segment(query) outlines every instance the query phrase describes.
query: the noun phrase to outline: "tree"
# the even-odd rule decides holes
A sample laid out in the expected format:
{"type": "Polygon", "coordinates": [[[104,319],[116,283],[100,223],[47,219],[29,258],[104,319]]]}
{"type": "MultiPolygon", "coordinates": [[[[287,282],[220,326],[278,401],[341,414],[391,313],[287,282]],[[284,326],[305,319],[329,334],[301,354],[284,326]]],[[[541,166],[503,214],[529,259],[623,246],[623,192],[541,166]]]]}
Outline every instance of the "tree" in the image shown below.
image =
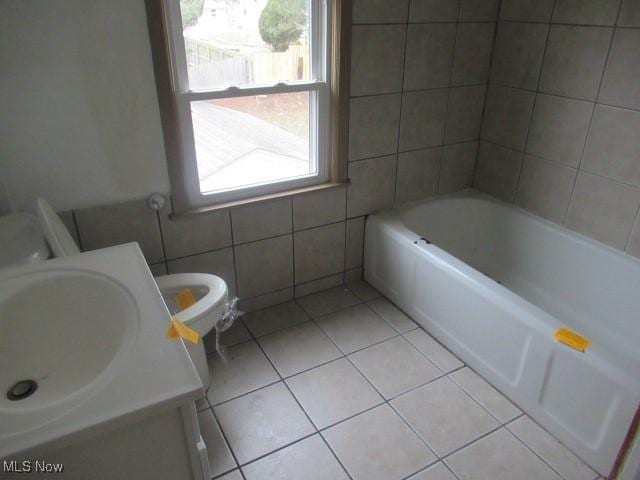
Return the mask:
{"type": "Polygon", "coordinates": [[[203,7],[203,0],[180,0],[180,5],[182,20],[182,24],[183,30],[186,28],[195,24],[202,13],[203,7]]]}
{"type": "Polygon", "coordinates": [[[265,43],[270,44],[274,51],[281,52],[286,51],[290,44],[298,40],[302,33],[307,22],[305,5],[307,0],[268,0],[267,4],[261,13],[259,20],[259,29],[261,37],[265,43]]]}

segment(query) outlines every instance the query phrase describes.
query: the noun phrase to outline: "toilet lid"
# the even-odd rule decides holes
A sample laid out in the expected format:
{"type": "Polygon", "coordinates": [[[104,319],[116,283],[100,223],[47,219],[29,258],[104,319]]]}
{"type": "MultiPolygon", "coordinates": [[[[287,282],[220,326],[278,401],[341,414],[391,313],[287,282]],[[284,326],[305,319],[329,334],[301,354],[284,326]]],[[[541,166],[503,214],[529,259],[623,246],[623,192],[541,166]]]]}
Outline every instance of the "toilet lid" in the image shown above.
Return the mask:
{"type": "Polygon", "coordinates": [[[75,242],[59,217],[48,202],[42,198],[38,198],[36,204],[38,217],[48,243],[55,257],[64,257],[70,255],[81,253],[75,242]]]}

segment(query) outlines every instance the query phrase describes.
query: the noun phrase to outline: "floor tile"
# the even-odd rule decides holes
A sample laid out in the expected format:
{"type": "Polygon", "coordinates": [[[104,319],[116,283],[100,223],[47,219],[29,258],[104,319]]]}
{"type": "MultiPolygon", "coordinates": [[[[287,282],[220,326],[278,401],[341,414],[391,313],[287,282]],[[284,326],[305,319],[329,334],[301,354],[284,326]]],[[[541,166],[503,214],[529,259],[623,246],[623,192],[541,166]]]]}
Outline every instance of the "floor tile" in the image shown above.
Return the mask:
{"type": "Polygon", "coordinates": [[[408,480],[457,480],[455,476],[451,472],[442,462],[438,462],[438,463],[409,478],[408,480]]]}
{"type": "Polygon", "coordinates": [[[234,453],[241,465],[250,461],[293,442],[316,431],[285,386],[280,382],[213,408],[215,413],[234,453]]]}
{"type": "Polygon", "coordinates": [[[322,433],[354,480],[395,480],[403,478],[434,462],[436,458],[426,446],[397,415],[388,405],[383,405],[335,426],[322,433]]]}
{"type": "Polygon", "coordinates": [[[206,444],[209,464],[210,476],[213,477],[218,476],[237,467],[236,463],[217,423],[211,410],[206,410],[198,414],[198,423],[200,428],[200,432],[205,443],[206,444]]]}
{"type": "Polygon", "coordinates": [[[362,280],[354,282],[352,282],[346,285],[348,289],[352,292],[362,301],[368,301],[378,297],[380,297],[380,293],[373,287],[366,282],[362,280]]]}
{"type": "Polygon", "coordinates": [[[280,380],[278,375],[255,342],[251,341],[227,348],[224,359],[216,354],[209,357],[208,362],[211,379],[211,385],[207,394],[210,403],[214,405],[280,380]]]}
{"type": "Polygon", "coordinates": [[[397,337],[358,351],[350,356],[351,360],[385,398],[389,399],[401,394],[443,375],[441,371],[430,362],[409,343],[403,337],[397,337]]]}
{"type": "Polygon", "coordinates": [[[521,414],[522,412],[502,394],[477,374],[467,367],[450,374],[450,378],[462,388],[502,423],[506,423],[521,414]]]}
{"type": "Polygon", "coordinates": [[[318,324],[337,345],[346,354],[371,345],[396,335],[395,331],[366,305],[357,305],[323,317],[318,320],[318,324]]]}
{"type": "MultiPolygon", "coordinates": [[[[241,319],[238,319],[229,329],[221,334],[220,344],[228,347],[247,341],[251,339],[251,335],[241,319]]],[[[203,341],[206,353],[211,354],[215,352],[216,348],[216,332],[214,328],[213,330],[203,337],[203,341]]]]}
{"type": "Polygon", "coordinates": [[[418,325],[390,302],[384,298],[378,298],[368,302],[369,306],[398,332],[403,333],[418,328],[418,325]]]}
{"type": "Polygon", "coordinates": [[[293,301],[284,303],[271,307],[249,313],[243,316],[244,322],[253,335],[257,337],[277,331],[287,327],[302,323],[310,319],[301,307],[293,301]]]}
{"type": "Polygon", "coordinates": [[[537,457],[504,428],[502,428],[454,454],[444,461],[461,480],[511,480],[516,479],[539,480],[561,480],[543,461],[537,457]]]}
{"type": "Polygon", "coordinates": [[[321,429],[345,419],[383,402],[382,398],[348,360],[343,358],[287,379],[286,381],[293,393],[316,426],[321,429]]]}
{"type": "Polygon", "coordinates": [[[215,480],[244,480],[242,476],[239,471],[240,470],[236,470],[234,471],[229,473],[215,480]]]}
{"type": "Polygon", "coordinates": [[[426,356],[439,368],[445,372],[449,372],[458,368],[464,365],[458,358],[451,353],[423,330],[417,329],[404,334],[404,337],[426,356]]]}
{"type": "Polygon", "coordinates": [[[344,308],[360,303],[360,300],[349,290],[343,286],[339,286],[334,288],[310,295],[297,299],[297,301],[304,310],[312,317],[316,318],[320,316],[335,312],[344,308]]]}
{"type": "Polygon", "coordinates": [[[509,424],[507,428],[565,479],[568,480],[593,480],[599,475],[585,464],[557,440],[539,426],[530,418],[525,416],[509,424]]]}
{"type": "Polygon", "coordinates": [[[341,356],[340,352],[331,341],[315,323],[311,322],[302,323],[259,338],[258,341],[280,374],[284,377],[292,375],[335,359],[341,356]]]}
{"type": "Polygon", "coordinates": [[[248,465],[242,468],[247,480],[266,480],[270,479],[279,480],[347,480],[348,477],[320,436],[314,435],[248,465]]]}
{"type": "Polygon", "coordinates": [[[444,456],[487,433],[500,425],[495,419],[448,378],[442,378],[410,392],[390,402],[402,416],[440,457],[444,456]]]}

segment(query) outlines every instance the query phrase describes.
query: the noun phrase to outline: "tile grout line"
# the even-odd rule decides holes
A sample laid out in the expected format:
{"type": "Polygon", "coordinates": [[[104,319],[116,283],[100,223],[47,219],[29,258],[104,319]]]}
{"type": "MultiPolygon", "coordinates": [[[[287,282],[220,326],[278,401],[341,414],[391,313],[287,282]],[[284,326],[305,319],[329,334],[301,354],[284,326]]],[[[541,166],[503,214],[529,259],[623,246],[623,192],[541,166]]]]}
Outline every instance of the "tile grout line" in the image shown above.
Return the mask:
{"type": "MultiPolygon", "coordinates": [[[[563,217],[561,222],[553,222],[562,225],[567,225],[571,208],[574,203],[578,177],[584,172],[600,178],[636,189],[640,188],[640,185],[629,183],[583,168],[583,161],[597,108],[600,106],[638,113],[640,110],[632,107],[612,104],[600,101],[601,90],[611,56],[613,45],[617,32],[627,27],[618,25],[622,10],[623,2],[618,4],[615,22],[611,25],[590,25],[568,24],[572,26],[597,27],[609,30],[611,35],[595,95],[593,99],[578,98],[565,95],[540,91],[540,86],[533,90],[495,82],[494,84],[502,87],[535,93],[536,99],[541,95],[545,95],[572,100],[578,102],[587,102],[591,104],[591,110],[585,138],[582,144],[578,165],[574,167],[539,155],[534,156],[564,167],[573,169],[575,173],[563,217]]],[[[493,142],[488,142],[500,147],[519,152],[525,155],[530,155],[527,151],[527,146],[522,150],[504,146],[493,142]]],[[[633,231],[633,222],[623,248],[616,248],[622,252],[626,252],[633,231]]],[[[524,163],[523,159],[516,185],[516,196],[514,203],[517,199],[517,193],[521,187],[521,179],[524,163]]],[[[549,25],[551,31],[555,25],[563,24],[551,22],[528,22],[549,25]]],[[[548,47],[548,37],[545,46],[545,52],[548,47]]],[[[544,58],[540,74],[544,70],[544,58]]],[[[532,118],[529,124],[529,132],[531,128],[532,118]]]]}
{"type": "Polygon", "coordinates": [[[158,233],[162,252],[162,261],[157,263],[164,263],[165,271],[168,275],[169,272],[168,267],[168,262],[165,242],[161,219],[159,210],[154,211],[156,219],[158,229],[158,233]]]}
{"type": "MultiPolygon", "coordinates": [[[[505,425],[505,430],[530,452],[561,478],[563,480],[569,480],[564,476],[546,460],[534,450],[523,440],[517,435],[509,429],[507,425],[505,425]]],[[[596,479],[599,474],[588,465],[580,459],[580,461],[590,469],[596,474],[596,479]]],[[[526,413],[518,417],[509,423],[510,424],[526,416],[526,413]]],[[[559,442],[562,446],[571,452],[577,458],[579,458],[565,446],[560,442],[552,436],[555,440],[559,442]]],[[[527,416],[530,420],[536,424],[536,426],[540,426],[534,420],[527,416]]]]}
{"type": "MultiPolygon", "coordinates": [[[[455,142],[426,146],[425,147],[411,148],[403,150],[401,149],[396,152],[370,156],[349,161],[349,164],[353,164],[367,161],[380,159],[397,155],[418,152],[422,152],[456,146],[479,142],[481,139],[479,135],[477,137],[455,142]]],[[[370,214],[361,214],[346,218],[351,219],[369,215],[370,214]]],[[[472,88],[474,87],[452,87],[451,89],[472,88]]],[[[394,205],[398,205],[401,202],[394,202],[394,205]]],[[[444,90],[444,88],[440,88],[436,90],[444,90]]]]}
{"type": "Polygon", "coordinates": [[[582,168],[578,171],[578,167],[567,164],[536,154],[531,153],[518,149],[516,149],[502,145],[490,140],[483,139],[479,142],[489,144],[502,149],[522,155],[527,155],[546,162],[554,164],[556,166],[574,170],[579,173],[584,172],[590,175],[595,176],[608,181],[638,190],[640,190],[640,185],[631,184],[593,171],[582,168]]]}
{"type": "Polygon", "coordinates": [[[502,429],[505,429],[505,426],[499,423],[498,426],[491,429],[471,441],[467,442],[451,451],[441,457],[439,457],[440,461],[444,463],[446,460],[456,454],[470,446],[497,432],[502,429]]]}
{"type": "MultiPolygon", "coordinates": [[[[559,22],[555,22],[551,20],[547,21],[522,20],[518,19],[500,18],[498,13],[498,21],[502,21],[523,24],[533,24],[554,25],[570,27],[585,27],[608,28],[618,28],[632,30],[636,30],[640,29],[640,26],[629,26],[617,25],[616,23],[610,24],[575,23],[559,22]]],[[[411,25],[429,25],[433,24],[437,25],[458,23],[467,24],[485,24],[492,23],[494,20],[459,20],[458,22],[454,21],[433,21],[415,22],[417,21],[407,22],[411,25]]],[[[376,22],[374,23],[354,23],[351,25],[360,27],[373,26],[382,26],[401,25],[405,23],[401,22],[376,22]]]]}
{"type": "Polygon", "coordinates": [[[362,269],[361,277],[361,281],[364,281],[364,277],[365,273],[364,268],[364,261],[365,245],[366,225],[368,218],[366,215],[362,217],[362,237],[360,243],[361,252],[359,260],[360,267],[356,267],[362,269]]]}
{"type": "MultiPolygon", "coordinates": [[[[444,376],[433,380],[434,381],[441,379],[445,377],[449,379],[452,382],[468,397],[477,405],[490,415],[492,419],[496,420],[497,425],[483,434],[472,440],[463,444],[445,455],[439,456],[434,449],[434,453],[438,459],[444,463],[444,459],[473,444],[485,437],[503,428],[506,428],[506,425],[526,415],[524,412],[521,412],[515,417],[506,422],[503,422],[499,420],[492,414],[465,390],[451,379],[448,378],[448,374],[444,376]]],[[[404,416],[392,405],[390,405],[398,415],[404,419],[404,416]]],[[[416,431],[415,433],[426,443],[428,444],[426,440],[416,431]]],[[[461,367],[457,370],[459,370],[465,367],[461,367]]],[[[416,389],[421,387],[416,387],[416,389]]],[[[406,392],[407,394],[411,392],[406,392]]]]}
{"type": "MultiPolygon", "coordinates": [[[[372,97],[393,96],[405,93],[420,93],[446,89],[449,86],[438,86],[436,87],[419,88],[396,90],[387,92],[356,95],[350,95],[349,100],[362,99],[372,97]]],[[[473,87],[485,86],[487,83],[464,83],[452,85],[450,86],[454,88],[473,87]]],[[[485,23],[496,23],[494,21],[485,23]]],[[[449,22],[452,24],[456,24],[456,22],[449,22]]],[[[400,26],[405,24],[396,24],[400,26]]]]}
{"type": "MultiPolygon", "coordinates": [[[[426,382],[391,397],[389,401],[393,400],[414,390],[424,386],[434,381],[459,371],[468,366],[453,353],[434,338],[429,335],[424,328],[417,324],[416,327],[401,333],[396,330],[380,315],[368,305],[366,301],[358,299],[359,303],[345,307],[318,317],[318,319],[338,313],[352,307],[360,305],[364,305],[368,306],[370,311],[383,321],[397,333],[395,335],[376,342],[348,353],[344,353],[331,337],[322,328],[318,322],[305,311],[308,319],[302,322],[284,327],[269,333],[257,336],[247,328],[251,338],[230,346],[229,347],[240,345],[253,341],[257,343],[265,357],[269,360],[277,374],[283,381],[337,361],[367,349],[397,338],[401,337],[409,344],[411,348],[417,352],[443,374],[426,382]],[[313,321],[320,330],[334,345],[340,353],[340,356],[284,377],[279,372],[259,343],[259,339],[282,331],[297,326],[302,325],[313,321]],[[416,330],[422,330],[428,335],[442,348],[461,362],[462,365],[451,370],[446,371],[437,366],[430,358],[405,337],[405,335],[416,330]]],[[[255,392],[263,388],[273,385],[279,381],[277,380],[261,387],[256,388],[237,396],[227,399],[212,406],[218,406],[229,402],[255,392]]],[[[354,366],[368,381],[368,378],[354,365],[354,366]]],[[[214,352],[206,357],[215,356],[214,352]]],[[[386,298],[382,296],[375,298],[386,298]]],[[[383,394],[379,394],[384,398],[383,394]]],[[[477,400],[473,399],[477,404],[477,400]]]]}
{"type": "Polygon", "coordinates": [[[290,205],[291,217],[290,215],[291,223],[291,258],[293,293],[294,299],[296,295],[296,257],[295,253],[296,249],[295,247],[296,243],[295,238],[296,234],[294,222],[293,201],[290,197],[290,205]]]}
{"type": "MultiPolygon", "coordinates": [[[[536,94],[538,93],[542,95],[556,97],[577,102],[596,104],[601,106],[623,110],[635,113],[640,113],[640,108],[636,108],[608,103],[598,101],[597,98],[593,100],[582,97],[574,97],[564,94],[556,93],[542,90],[530,89],[499,82],[491,82],[491,85],[506,89],[516,90],[529,93],[536,94]]],[[[515,149],[512,147],[508,147],[506,148],[515,149]]]]}
{"type": "Polygon", "coordinates": [[[455,64],[458,39],[460,28],[461,2],[457,0],[457,7],[455,29],[451,55],[451,64],[449,69],[449,73],[446,100],[446,107],[443,122],[443,129],[440,148],[439,165],[435,186],[435,191],[432,195],[438,195],[441,190],[442,171],[444,166],[445,148],[444,146],[448,131],[448,125],[452,94],[451,93],[454,88],[459,88],[453,86],[453,73],[455,64]]]}
{"type": "MultiPolygon", "coordinates": [[[[533,102],[529,116],[528,124],[523,147],[523,153],[521,158],[521,162],[518,174],[516,178],[515,189],[513,193],[513,203],[517,205],[518,195],[521,189],[521,182],[525,164],[530,138],[532,127],[540,93],[539,91],[544,69],[544,65],[552,29],[551,23],[547,24],[547,29],[544,47],[542,52],[534,96],[533,102]]],[[[553,18],[557,2],[557,0],[553,0],[551,11],[551,18],[553,18]]]]}
{"type": "Polygon", "coordinates": [[[319,431],[318,434],[321,439],[343,470],[349,479],[354,480],[353,476],[347,468],[340,459],[335,451],[323,434],[322,431],[319,431]]]}
{"type": "Polygon", "coordinates": [[[401,89],[399,103],[398,126],[396,139],[395,152],[391,155],[395,155],[395,167],[393,191],[393,204],[397,202],[398,179],[399,167],[400,140],[402,128],[402,114],[405,95],[405,75],[407,60],[407,56],[409,36],[409,29],[410,9],[411,1],[407,2],[406,22],[403,24],[405,28],[404,36],[403,53],[402,73],[401,78],[400,89],[401,89]]]}
{"type": "MultiPolygon", "coordinates": [[[[508,433],[515,437],[517,441],[523,445],[561,478],[564,479],[566,478],[552,466],[540,455],[536,452],[525,442],[514,433],[509,430],[508,426],[525,417],[529,419],[541,428],[537,422],[527,415],[527,413],[517,407],[520,413],[506,421],[501,421],[490,411],[477,400],[465,389],[452,378],[450,378],[459,388],[493,417],[500,425],[500,427],[467,444],[459,449],[443,457],[443,460],[464,448],[468,447],[485,436],[487,436],[503,427],[508,431],[508,433]]],[[[558,442],[585,465],[593,471],[593,468],[581,459],[572,451],[552,435],[545,430],[546,433],[558,442]]],[[[515,404],[505,395],[496,389],[497,392],[515,406],[515,404]]],[[[490,383],[474,371],[485,382],[495,389],[490,383]]],[[[460,367],[457,371],[463,368],[471,368],[465,365],[465,367],[460,367]]],[[[455,371],[447,374],[448,378],[455,371]]]]}
{"type": "MultiPolygon", "coordinates": [[[[396,399],[422,387],[445,377],[452,382],[466,395],[476,404],[477,404],[493,418],[497,421],[498,426],[473,440],[468,442],[449,453],[441,457],[434,453],[437,460],[423,468],[409,475],[409,477],[427,469],[440,461],[447,469],[452,470],[444,461],[449,457],[463,449],[501,429],[504,428],[537,457],[546,465],[559,475],[559,473],[541,457],[506,427],[521,418],[526,417],[526,413],[521,411],[520,414],[506,421],[501,421],[495,416],[468,392],[454,380],[450,376],[456,372],[469,367],[465,364],[453,370],[446,372],[439,376],[399,394],[387,399],[380,392],[349,358],[350,355],[386,341],[400,337],[404,338],[404,334],[420,329],[424,330],[419,326],[415,329],[402,333],[350,353],[345,355],[332,338],[327,335],[317,322],[317,319],[310,316],[305,312],[309,319],[302,323],[313,322],[336,347],[343,355],[336,358],[305,370],[286,377],[282,376],[271,360],[258,342],[258,338],[249,330],[251,338],[247,341],[254,341],[259,347],[261,352],[268,361],[278,376],[279,380],[216,405],[217,406],[237,398],[247,395],[256,391],[276,384],[282,382],[289,393],[294,399],[304,414],[315,430],[315,432],[311,434],[298,439],[284,446],[267,453],[242,465],[238,462],[234,453],[234,458],[239,469],[240,468],[306,439],[318,433],[325,444],[329,449],[350,478],[350,474],[331,447],[323,434],[327,430],[383,405],[388,405],[418,437],[432,451],[431,447],[428,444],[394,407],[391,402],[396,399]],[[287,383],[286,380],[293,377],[337,361],[346,359],[351,365],[380,396],[381,402],[366,409],[332,424],[322,428],[318,428],[312,420],[287,383]]],[[[358,303],[354,305],[339,309],[323,316],[331,315],[357,305],[367,305],[366,301],[358,299],[358,303]]],[[[214,416],[229,448],[233,453],[222,428],[214,414],[214,416]]],[[[372,312],[388,324],[385,319],[372,309],[370,308],[372,312]]],[[[210,405],[209,409],[214,412],[214,406],[210,405]]],[[[415,349],[418,350],[411,342],[407,342],[415,349]]],[[[508,397],[499,392],[503,396],[509,401],[508,397]]],[[[208,404],[208,397],[204,397],[208,404]]],[[[429,358],[420,352],[424,357],[429,358]]],[[[264,336],[277,332],[272,332],[264,336]]],[[[298,325],[296,324],[286,328],[298,325]]],[[[483,377],[479,377],[485,381],[483,377]]],[[[206,407],[203,411],[207,411],[206,407]]]]}
{"type": "MultiPolygon", "coordinates": [[[[561,225],[566,226],[569,218],[569,213],[574,199],[574,195],[578,179],[580,175],[581,171],[582,162],[586,148],[592,129],[593,120],[595,116],[595,111],[598,104],[594,102],[591,108],[591,112],[585,137],[581,150],[577,166],[575,168],[575,173],[571,187],[569,197],[561,225]]],[[[606,178],[605,176],[600,178],[606,178]]]]}
{"type": "Polygon", "coordinates": [[[520,408],[503,393],[496,388],[470,367],[467,364],[447,374],[447,378],[463,391],[466,395],[479,405],[494,419],[503,426],[522,416],[524,413],[520,408]],[[506,421],[501,420],[492,412],[486,407],[465,388],[454,379],[451,375],[462,370],[462,369],[467,368],[472,372],[479,377],[502,397],[517,409],[520,413],[506,421]]]}
{"type": "MultiPolygon", "coordinates": [[[[213,407],[210,404],[210,409],[214,419],[218,426],[224,441],[225,442],[230,453],[242,478],[246,480],[244,474],[241,469],[239,461],[228,440],[227,436],[222,427],[222,424],[220,423],[218,418],[213,407]]],[[[234,472],[234,469],[230,470],[234,472]]],[[[221,476],[227,473],[220,475],[221,476]]]]}
{"type": "Polygon", "coordinates": [[[243,468],[248,466],[261,460],[275,453],[280,452],[298,443],[306,440],[320,433],[316,430],[297,439],[279,447],[266,453],[260,455],[242,464],[238,463],[238,469],[242,470],[243,468]]]}
{"type": "Polygon", "coordinates": [[[229,226],[231,241],[231,247],[232,259],[234,267],[234,278],[236,295],[240,298],[239,292],[238,271],[236,249],[233,225],[233,217],[231,214],[231,208],[227,212],[229,222],[229,226]]]}
{"type": "MultiPolygon", "coordinates": [[[[572,185],[568,203],[562,224],[566,226],[569,219],[569,215],[575,196],[575,192],[578,179],[582,171],[582,166],[586,150],[592,130],[593,122],[595,117],[602,86],[612,50],[615,37],[617,23],[618,23],[624,1],[620,1],[618,7],[614,24],[612,30],[606,55],[605,55],[603,67],[598,84],[592,106],[591,114],[577,167],[577,172],[572,185]]],[[[583,171],[590,173],[587,169],[583,171]]]]}
{"type": "MultiPolygon", "coordinates": [[[[293,392],[272,361],[266,353],[261,345],[251,331],[249,329],[249,332],[253,340],[276,372],[280,379],[280,380],[305,416],[312,427],[315,431],[314,433],[304,438],[298,439],[289,445],[297,443],[316,434],[318,434],[330,451],[338,463],[349,478],[349,479],[353,480],[353,478],[337,456],[326,440],[320,433],[318,428],[293,392]]],[[[270,455],[275,452],[270,452],[264,456],[270,455]]],[[[253,461],[259,460],[258,458],[253,461]]]]}
{"type": "Polygon", "coordinates": [[[443,461],[440,461],[440,462],[453,476],[456,480],[462,480],[459,476],[448,464],[443,461]]]}
{"type": "MultiPolygon", "coordinates": [[[[386,405],[392,409],[395,412],[389,401],[376,387],[369,379],[367,376],[362,373],[349,357],[347,354],[344,358],[351,364],[351,365],[365,380],[376,393],[380,396],[383,401],[382,403],[368,410],[372,410],[381,406],[386,405]]],[[[419,436],[417,437],[424,443],[428,450],[432,452],[437,459],[437,455],[433,451],[429,445],[419,436]]],[[[417,435],[412,426],[408,424],[404,418],[400,416],[400,418],[405,425],[412,431],[417,435]]],[[[339,424],[346,422],[350,419],[345,419],[326,429],[331,428],[339,424]]],[[[365,412],[361,412],[351,417],[351,419],[355,417],[360,415],[365,412]]],[[[333,342],[339,350],[339,348],[333,339],[329,337],[332,342],[333,342]]],[[[383,341],[390,340],[391,339],[387,339],[383,341]]]]}
{"type": "MultiPolygon", "coordinates": [[[[352,354],[357,352],[353,352],[344,356],[349,362],[380,396],[383,400],[383,402],[366,410],[349,417],[341,420],[320,430],[320,433],[354,418],[366,412],[374,409],[386,404],[391,408],[414,433],[432,452],[437,459],[436,461],[416,472],[411,473],[407,478],[412,476],[421,471],[429,468],[440,461],[450,470],[449,466],[445,464],[444,459],[448,456],[439,457],[438,455],[426,441],[408,422],[396,409],[391,402],[399,397],[407,395],[412,392],[427,385],[443,378],[446,378],[453,383],[476,404],[483,410],[487,412],[499,425],[494,429],[455,450],[448,455],[450,455],[467,447],[486,436],[504,427],[508,424],[526,415],[521,410],[518,416],[510,419],[506,422],[501,421],[495,416],[476,399],[452,379],[448,376],[465,368],[470,368],[460,360],[459,360],[463,365],[449,372],[443,372],[443,375],[434,378],[423,384],[414,387],[408,390],[388,399],[378,390],[363,372],[353,363],[349,357],[352,354]]],[[[426,358],[429,360],[427,356],[421,352],[401,334],[377,343],[378,344],[390,340],[399,336],[403,337],[409,344],[426,358]]],[[[503,394],[498,392],[510,402],[513,403],[503,394]]],[[[375,345],[375,344],[368,347],[364,347],[361,351],[375,345]]],[[[424,331],[423,327],[418,326],[418,327],[424,331]]],[[[487,382],[491,387],[495,389],[492,385],[487,382]]],[[[446,347],[442,346],[439,342],[437,343],[446,349],[446,347]]],[[[340,348],[334,342],[337,348],[340,348]]],[[[332,341],[334,340],[329,337],[332,341]]],[[[484,378],[480,377],[485,381],[484,378]]],[[[384,320],[379,314],[379,316],[384,320]]]]}
{"type": "Polygon", "coordinates": [[[478,141],[477,150],[474,163],[471,182],[471,187],[475,187],[475,181],[478,168],[481,143],[483,142],[482,133],[487,113],[487,101],[491,84],[491,72],[493,68],[495,47],[496,43],[500,18],[500,14],[502,6],[502,0],[498,0],[497,10],[494,25],[493,38],[492,38],[489,62],[486,80],[484,84],[485,88],[483,107],[478,135],[478,141]]]}
{"type": "MultiPolygon", "coordinates": [[[[347,263],[348,261],[347,256],[347,252],[349,229],[349,220],[347,219],[348,201],[348,187],[345,192],[344,207],[344,217],[345,215],[344,223],[345,227],[344,244],[343,268],[342,277],[342,283],[344,284],[346,283],[347,267],[347,263]]],[[[347,160],[347,170],[348,168],[348,158],[347,160]]],[[[294,296],[295,298],[295,291],[294,296]]],[[[347,174],[348,177],[348,171],[347,174]]]]}
{"type": "MultiPolygon", "coordinates": [[[[210,410],[214,421],[218,427],[218,430],[220,430],[220,435],[222,435],[222,439],[229,450],[229,453],[235,464],[235,467],[232,468],[213,477],[211,475],[211,465],[209,465],[209,475],[211,476],[211,480],[215,480],[221,478],[226,475],[237,470],[240,474],[240,476],[244,479],[245,477],[240,469],[240,465],[230,445],[226,435],[222,429],[222,426],[211,405],[206,395],[204,396],[205,400],[209,406],[209,408],[201,411],[204,412],[210,410]]],[[[200,423],[198,420],[198,428],[200,428],[200,423]]],[[[200,435],[202,438],[202,433],[200,435]]]]}
{"type": "MultiPolygon", "coordinates": [[[[438,456],[428,443],[415,431],[414,427],[409,424],[396,410],[391,403],[391,401],[414,390],[424,386],[446,376],[446,373],[436,378],[430,380],[424,384],[415,387],[394,397],[387,399],[364,373],[356,365],[349,356],[357,352],[398,337],[401,337],[408,343],[415,348],[410,342],[402,337],[401,333],[395,336],[364,348],[350,353],[344,357],[351,365],[365,380],[371,387],[381,398],[383,402],[374,407],[370,408],[369,410],[385,405],[392,409],[401,420],[422,442],[434,455],[438,460],[438,456]]],[[[323,431],[345,422],[360,415],[365,412],[361,412],[330,426],[325,428],[323,431]]],[[[335,341],[327,335],[339,350],[342,351],[335,341]]],[[[382,317],[370,308],[371,311],[388,324],[382,317]]],[[[442,372],[438,367],[435,368],[442,372]]],[[[417,472],[413,472],[410,476],[417,472]]],[[[317,320],[311,319],[315,322],[317,320]]],[[[437,461],[431,464],[437,463],[437,461]]]]}
{"type": "MultiPolygon", "coordinates": [[[[416,389],[423,387],[437,380],[441,379],[468,367],[465,363],[460,366],[446,372],[432,362],[427,355],[422,352],[400,333],[349,353],[345,354],[329,336],[324,331],[317,323],[316,324],[321,331],[336,347],[341,355],[337,357],[318,364],[284,377],[277,369],[273,363],[272,366],[280,378],[280,379],[253,389],[244,393],[211,405],[212,408],[222,405],[251,394],[278,383],[309,372],[318,368],[323,367],[342,359],[348,359],[349,356],[363,351],[391,340],[401,337],[409,344],[411,348],[417,352],[437,369],[442,374],[427,381],[395,395],[389,398],[388,401],[394,400],[411,392],[416,389]]],[[[282,328],[274,332],[240,342],[229,347],[245,344],[251,342],[259,343],[258,339],[297,326],[315,321],[312,319],[301,323],[282,328]]],[[[368,380],[368,377],[361,372],[355,364],[353,364],[357,371],[368,380]]],[[[425,331],[419,326],[411,330],[408,330],[405,334],[419,329],[425,331]]],[[[270,360],[267,354],[261,349],[266,358],[270,360]]],[[[215,356],[215,352],[207,356],[210,357],[215,356]]],[[[479,403],[476,399],[472,397],[475,403],[479,403]]],[[[446,348],[437,342],[442,348],[446,348]]],[[[380,394],[384,400],[386,398],[380,394]]],[[[336,423],[342,423],[342,421],[336,423]]]]}
{"type": "MultiPolygon", "coordinates": [[[[283,385],[299,407],[314,431],[310,434],[297,439],[285,445],[273,450],[242,464],[243,465],[238,464],[240,468],[257,461],[270,455],[275,452],[282,450],[294,444],[309,438],[318,433],[318,430],[316,426],[311,420],[306,411],[303,409],[298,400],[293,394],[276,367],[257,340],[251,333],[253,343],[254,341],[275,372],[279,379],[268,386],[276,385],[282,383],[283,385]]],[[[254,393],[260,390],[269,386],[256,389],[254,393]]]]}
{"type": "MultiPolygon", "coordinates": [[[[259,387],[254,388],[239,395],[234,396],[216,403],[209,402],[212,408],[216,408],[227,404],[231,402],[255,393],[260,390],[265,388],[270,387],[280,382],[282,379],[276,379],[278,380],[271,381],[259,387]]],[[[248,343],[253,340],[249,340],[242,343],[248,343]]],[[[276,374],[278,373],[276,370],[276,374]]]]}

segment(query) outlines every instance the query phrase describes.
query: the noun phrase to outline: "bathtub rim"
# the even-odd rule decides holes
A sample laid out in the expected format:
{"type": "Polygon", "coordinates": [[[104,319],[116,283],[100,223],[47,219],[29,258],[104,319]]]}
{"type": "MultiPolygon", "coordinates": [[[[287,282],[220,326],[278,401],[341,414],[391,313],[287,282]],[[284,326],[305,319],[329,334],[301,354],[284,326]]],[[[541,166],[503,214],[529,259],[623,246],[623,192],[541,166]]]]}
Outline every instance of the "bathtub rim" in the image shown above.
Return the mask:
{"type": "MultiPolygon", "coordinates": [[[[595,247],[601,248],[618,257],[631,262],[640,268],[640,258],[632,255],[625,251],[618,249],[591,237],[550,220],[527,210],[515,203],[505,201],[470,187],[459,191],[426,198],[394,205],[371,214],[372,217],[385,218],[389,218],[400,214],[402,219],[411,210],[424,204],[445,200],[460,199],[466,198],[480,200],[499,205],[502,208],[514,210],[534,221],[557,231],[565,237],[575,238],[583,243],[595,247]]],[[[408,228],[404,222],[401,222],[409,232],[414,232],[408,228]]]]}

